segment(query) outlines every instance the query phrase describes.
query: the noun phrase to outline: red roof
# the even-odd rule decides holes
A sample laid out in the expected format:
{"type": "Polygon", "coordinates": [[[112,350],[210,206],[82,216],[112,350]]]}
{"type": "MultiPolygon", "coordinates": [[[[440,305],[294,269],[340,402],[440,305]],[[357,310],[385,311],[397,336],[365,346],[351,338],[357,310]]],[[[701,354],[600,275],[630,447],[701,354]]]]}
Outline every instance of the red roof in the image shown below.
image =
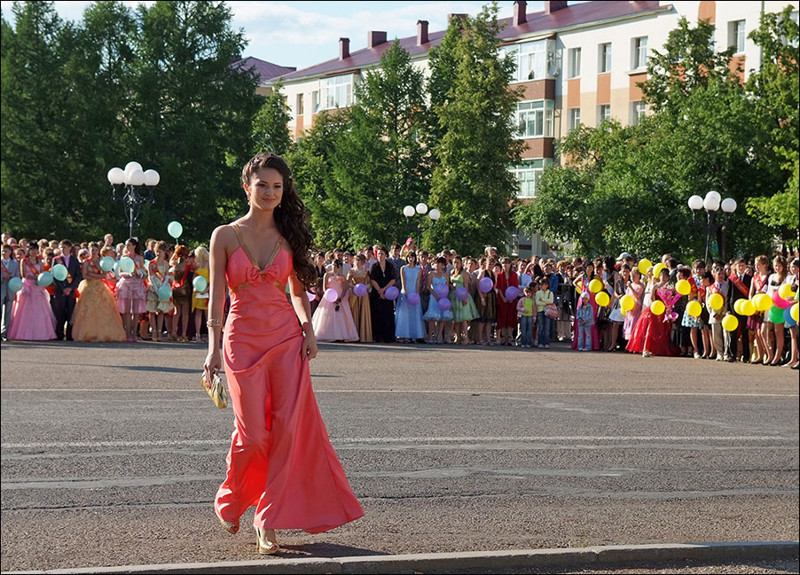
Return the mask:
{"type": "Polygon", "coordinates": [[[237,67],[241,67],[245,69],[253,68],[259,79],[259,83],[263,85],[267,83],[271,80],[283,75],[289,74],[296,71],[296,67],[291,67],[281,66],[253,57],[246,57],[246,58],[234,61],[231,65],[237,67]]]}
{"type": "MultiPolygon", "coordinates": [[[[526,35],[545,32],[555,32],[578,25],[650,12],[660,9],[660,1],[642,1],[634,2],[609,0],[611,1],[592,1],[575,4],[548,14],[543,11],[527,13],[527,22],[515,27],[512,18],[499,19],[501,30],[498,37],[502,40],[510,40],[526,35]]],[[[284,74],[282,78],[292,80],[313,76],[324,76],[372,66],[379,62],[383,53],[391,47],[393,41],[387,41],[373,48],[366,48],[351,53],[350,57],[343,60],[333,59],[310,67],[284,74]]],[[[412,57],[426,53],[442,41],[446,31],[430,32],[428,43],[418,46],[416,35],[399,39],[399,43],[412,57]]]]}

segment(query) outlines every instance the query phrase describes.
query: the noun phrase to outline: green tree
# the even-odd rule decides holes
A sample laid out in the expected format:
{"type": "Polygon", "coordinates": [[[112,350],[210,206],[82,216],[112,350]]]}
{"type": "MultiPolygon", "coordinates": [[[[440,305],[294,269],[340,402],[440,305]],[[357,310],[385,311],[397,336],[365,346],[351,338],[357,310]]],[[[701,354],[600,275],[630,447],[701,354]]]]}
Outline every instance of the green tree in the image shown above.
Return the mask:
{"type": "Polygon", "coordinates": [[[797,74],[800,55],[798,47],[798,24],[792,17],[793,8],[789,5],[780,13],[762,13],[760,27],[749,35],[762,49],[761,70],[749,77],[747,85],[755,103],[754,111],[758,122],[766,128],[770,139],[763,143],[762,153],[781,176],[778,189],[764,189],[747,200],[748,211],[775,228],[780,238],[788,244],[798,246],[798,231],[800,227],[799,160],[800,143],[798,133],[800,129],[800,79],[797,74]]]}
{"type": "Polygon", "coordinates": [[[451,21],[442,44],[431,51],[430,62],[433,112],[442,135],[435,145],[435,165],[432,177],[430,203],[441,211],[441,219],[423,235],[423,245],[427,247],[447,246],[461,253],[480,254],[487,244],[506,245],[509,239],[510,209],[519,185],[508,167],[519,162],[523,141],[515,139],[516,128],[512,121],[520,93],[509,88],[514,68],[513,58],[499,54],[497,3],[486,6],[477,17],[451,21]],[[443,54],[444,46],[453,53],[443,54]]]}
{"type": "Polygon", "coordinates": [[[263,101],[260,108],[253,121],[253,138],[255,142],[253,149],[253,155],[265,151],[271,151],[282,156],[288,153],[293,143],[288,128],[288,122],[292,119],[282,90],[283,86],[282,80],[279,80],[272,89],[270,93],[263,101]]]}
{"type": "Polygon", "coordinates": [[[355,103],[347,112],[348,129],[337,142],[334,160],[334,173],[338,183],[332,190],[337,205],[336,216],[347,222],[348,234],[344,242],[353,247],[376,241],[387,243],[400,239],[398,233],[406,224],[402,212],[403,206],[428,200],[430,172],[429,152],[423,144],[422,128],[427,123],[423,73],[412,65],[409,55],[396,40],[383,54],[378,68],[367,71],[361,84],[357,84],[355,103]]]}

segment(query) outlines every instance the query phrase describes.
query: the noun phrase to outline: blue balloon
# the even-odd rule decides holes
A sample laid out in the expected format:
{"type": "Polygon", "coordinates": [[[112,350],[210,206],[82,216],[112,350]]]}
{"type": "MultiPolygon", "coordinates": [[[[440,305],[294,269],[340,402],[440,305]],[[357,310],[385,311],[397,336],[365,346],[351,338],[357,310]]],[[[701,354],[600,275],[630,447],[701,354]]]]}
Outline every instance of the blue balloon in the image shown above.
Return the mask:
{"type": "Polygon", "coordinates": [[[158,289],[157,294],[159,299],[163,301],[168,301],[172,296],[172,289],[170,285],[165,283],[158,289]]]}
{"type": "Polygon", "coordinates": [[[42,287],[47,287],[53,283],[53,275],[49,272],[43,272],[38,276],[37,281],[38,285],[42,287]]]}
{"type": "Polygon", "coordinates": [[[21,290],[23,286],[23,282],[21,278],[17,277],[14,277],[9,280],[8,287],[11,292],[16,292],[21,290]]]}
{"type": "Polygon", "coordinates": [[[788,307],[783,310],[783,315],[786,327],[792,328],[798,324],[791,315],[791,307],[788,307]]]}

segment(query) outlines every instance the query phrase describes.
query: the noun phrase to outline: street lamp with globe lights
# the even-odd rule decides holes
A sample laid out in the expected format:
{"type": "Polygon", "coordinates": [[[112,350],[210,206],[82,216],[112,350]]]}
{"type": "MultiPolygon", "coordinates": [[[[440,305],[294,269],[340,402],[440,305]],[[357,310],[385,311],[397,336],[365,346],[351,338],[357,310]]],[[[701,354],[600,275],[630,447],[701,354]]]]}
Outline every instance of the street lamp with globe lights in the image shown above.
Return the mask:
{"type": "Polygon", "coordinates": [[[725,251],[724,232],[731,216],[737,208],[737,204],[735,200],[731,198],[726,198],[723,200],[718,192],[711,190],[706,194],[705,199],[698,195],[691,196],[688,201],[688,206],[692,212],[694,222],[698,222],[702,224],[706,232],[705,249],[705,259],[707,262],[710,239],[712,235],[716,237],[718,229],[722,228],[723,233],[720,242],[720,257],[725,260],[725,251]],[[696,219],[700,209],[704,209],[707,213],[706,221],[696,219]],[[720,208],[724,214],[724,218],[722,222],[718,220],[717,215],[720,208]]]}
{"type": "MultiPolygon", "coordinates": [[[[424,203],[420,202],[415,206],[408,205],[404,207],[403,214],[406,218],[407,224],[410,223],[410,218],[416,215],[423,216],[427,214],[430,220],[433,222],[437,221],[441,216],[440,210],[434,208],[429,210],[428,206],[424,203]]],[[[419,236],[420,231],[418,220],[415,226],[416,235],[419,236]]]]}
{"type": "Polygon", "coordinates": [[[137,162],[129,162],[124,169],[117,167],[112,168],[108,171],[107,178],[112,187],[112,200],[116,201],[118,191],[124,190],[124,194],[120,198],[124,204],[126,218],[129,228],[129,237],[133,237],[133,228],[140,214],[140,207],[145,202],[154,203],[155,199],[153,195],[154,188],[160,181],[160,174],[154,169],[143,170],[142,166],[137,162]],[[142,194],[143,189],[147,191],[147,195],[142,194]]]}

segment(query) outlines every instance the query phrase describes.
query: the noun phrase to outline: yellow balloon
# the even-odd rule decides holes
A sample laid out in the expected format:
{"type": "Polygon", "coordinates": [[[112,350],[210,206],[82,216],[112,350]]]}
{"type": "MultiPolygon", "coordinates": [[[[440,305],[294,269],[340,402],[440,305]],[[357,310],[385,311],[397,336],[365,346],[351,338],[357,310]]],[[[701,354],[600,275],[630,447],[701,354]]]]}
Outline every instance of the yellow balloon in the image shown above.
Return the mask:
{"type": "Polygon", "coordinates": [[[610,302],[610,298],[607,292],[603,291],[596,295],[596,302],[599,306],[603,307],[607,306],[610,302]]]}
{"type": "Polygon", "coordinates": [[[767,311],[773,305],[773,301],[767,294],[763,293],[758,293],[754,298],[754,302],[755,306],[758,311],[763,312],[767,311]]]}
{"type": "Polygon", "coordinates": [[[583,289],[583,283],[582,281],[578,281],[575,285],[576,291],[578,294],[582,293],[583,289]]]}
{"type": "Polygon", "coordinates": [[[709,306],[714,310],[719,310],[723,307],[724,301],[723,297],[718,293],[714,293],[709,297],[708,302],[709,306]]]}
{"type": "Polygon", "coordinates": [[[598,293],[603,288],[603,284],[601,280],[594,278],[596,279],[592,279],[589,283],[589,290],[593,293],[598,293]]]}
{"type": "Polygon", "coordinates": [[[739,323],[737,318],[733,315],[727,314],[723,319],[721,323],[724,329],[728,331],[735,331],[738,327],[739,323]]]}
{"type": "Polygon", "coordinates": [[[663,269],[667,269],[666,265],[662,263],[659,263],[655,265],[653,272],[653,276],[657,279],[659,275],[663,269]]]}
{"type": "Polygon", "coordinates": [[[651,303],[650,309],[653,314],[658,316],[662,315],[665,311],[665,305],[661,300],[656,300],[651,303]]]}
{"type": "Polygon", "coordinates": [[[638,268],[640,272],[643,276],[646,276],[648,268],[652,266],[652,262],[651,261],[647,259],[642,259],[644,260],[640,260],[638,264],[638,268]]]}
{"type": "Polygon", "coordinates": [[[756,308],[754,304],[751,300],[740,300],[744,302],[741,307],[742,309],[741,315],[747,316],[751,316],[756,312],[756,308]]]}
{"type": "Polygon", "coordinates": [[[795,292],[791,288],[791,284],[785,284],[781,286],[778,290],[780,297],[786,300],[792,300],[795,296],[795,292]]]}
{"type": "Polygon", "coordinates": [[[742,306],[743,304],[746,300],[739,299],[734,302],[734,311],[736,314],[743,315],[743,310],[742,306]]]}
{"type": "Polygon", "coordinates": [[[800,323],[800,304],[796,303],[794,304],[793,304],[790,310],[790,315],[794,320],[796,322],[800,323]]]}
{"type": "Polygon", "coordinates": [[[622,297],[620,301],[621,307],[623,311],[630,311],[635,308],[636,303],[634,297],[626,294],[622,297]]]}
{"type": "Polygon", "coordinates": [[[680,279],[676,284],[676,291],[682,295],[689,295],[691,292],[691,285],[686,279],[680,279]]]}
{"type": "Polygon", "coordinates": [[[692,301],[687,304],[686,309],[690,316],[694,317],[698,317],[702,312],[702,307],[700,303],[696,301],[692,301]]]}

